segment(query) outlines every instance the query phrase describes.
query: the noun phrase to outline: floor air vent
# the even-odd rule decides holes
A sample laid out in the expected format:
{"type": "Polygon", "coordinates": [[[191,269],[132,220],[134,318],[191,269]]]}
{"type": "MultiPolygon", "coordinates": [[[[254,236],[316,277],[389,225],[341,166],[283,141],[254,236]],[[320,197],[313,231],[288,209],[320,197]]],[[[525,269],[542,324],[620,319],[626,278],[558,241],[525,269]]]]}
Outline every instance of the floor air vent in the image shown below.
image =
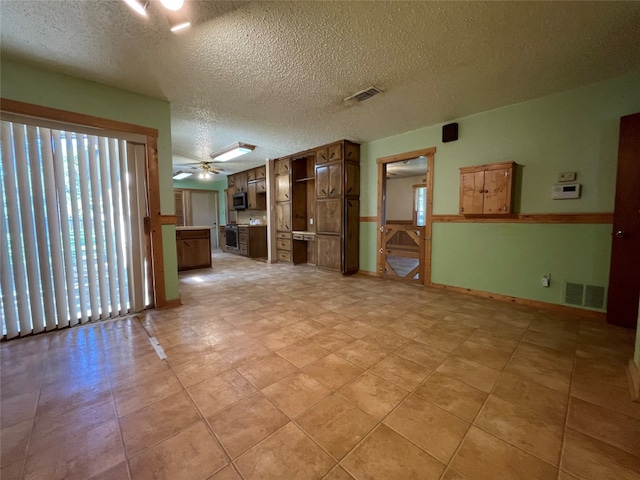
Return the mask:
{"type": "Polygon", "coordinates": [[[371,87],[356,93],[344,99],[346,101],[350,101],[352,100],[357,102],[361,102],[370,98],[373,96],[378,94],[382,92],[379,88],[371,86],[371,87]]]}
{"type": "Polygon", "coordinates": [[[604,310],[605,306],[605,287],[601,286],[572,282],[565,282],[563,296],[563,303],[569,305],[583,307],[598,310],[604,310]]]}

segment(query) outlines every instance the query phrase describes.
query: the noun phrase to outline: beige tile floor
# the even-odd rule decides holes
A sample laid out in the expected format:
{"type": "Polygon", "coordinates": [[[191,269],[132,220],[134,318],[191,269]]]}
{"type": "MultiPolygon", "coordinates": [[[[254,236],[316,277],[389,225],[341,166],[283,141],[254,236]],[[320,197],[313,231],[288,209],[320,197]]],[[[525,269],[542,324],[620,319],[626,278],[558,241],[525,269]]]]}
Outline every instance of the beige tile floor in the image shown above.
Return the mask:
{"type": "Polygon", "coordinates": [[[182,307],[149,313],[140,317],[100,323],[2,344],[1,479],[169,479],[173,480],[290,479],[486,479],[637,480],[640,476],[640,404],[630,402],[624,366],[632,354],[634,333],[596,321],[361,276],[344,277],[305,266],[268,265],[228,254],[215,254],[213,269],[181,274],[182,307]],[[147,336],[156,336],[169,358],[161,362],[147,336]]]}

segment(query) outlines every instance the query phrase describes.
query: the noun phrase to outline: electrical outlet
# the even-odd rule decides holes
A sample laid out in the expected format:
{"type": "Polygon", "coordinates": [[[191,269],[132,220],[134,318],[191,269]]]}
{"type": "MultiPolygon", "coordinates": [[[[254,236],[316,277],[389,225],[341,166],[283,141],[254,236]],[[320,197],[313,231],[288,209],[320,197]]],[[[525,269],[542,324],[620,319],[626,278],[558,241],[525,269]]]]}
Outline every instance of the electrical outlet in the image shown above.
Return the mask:
{"type": "Polygon", "coordinates": [[[549,274],[545,275],[543,275],[541,280],[542,286],[546,288],[550,287],[550,279],[551,275],[549,274]]]}

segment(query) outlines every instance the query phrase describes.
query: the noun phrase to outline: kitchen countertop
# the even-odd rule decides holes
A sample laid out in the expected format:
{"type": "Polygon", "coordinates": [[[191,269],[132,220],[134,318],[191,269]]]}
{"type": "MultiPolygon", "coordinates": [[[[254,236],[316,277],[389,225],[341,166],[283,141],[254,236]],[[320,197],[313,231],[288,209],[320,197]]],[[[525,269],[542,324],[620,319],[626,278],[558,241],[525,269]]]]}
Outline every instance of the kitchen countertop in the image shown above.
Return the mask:
{"type": "Polygon", "coordinates": [[[317,233],[313,231],[292,231],[292,234],[297,234],[310,235],[314,235],[317,233]]]}
{"type": "Polygon", "coordinates": [[[246,227],[266,227],[266,225],[258,225],[240,224],[229,224],[224,227],[229,226],[246,227]]]}
{"type": "Polygon", "coordinates": [[[215,228],[211,226],[178,226],[180,227],[176,227],[176,231],[180,231],[199,230],[209,230],[213,228],[215,228]]]}

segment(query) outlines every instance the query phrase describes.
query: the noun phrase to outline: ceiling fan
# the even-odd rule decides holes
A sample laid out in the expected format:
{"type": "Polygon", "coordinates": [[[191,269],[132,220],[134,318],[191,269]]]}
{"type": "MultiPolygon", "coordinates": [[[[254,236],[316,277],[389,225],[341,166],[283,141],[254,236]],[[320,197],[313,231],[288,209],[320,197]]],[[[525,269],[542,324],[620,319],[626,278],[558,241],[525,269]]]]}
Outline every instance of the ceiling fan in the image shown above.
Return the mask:
{"type": "MultiPolygon", "coordinates": [[[[188,15],[182,7],[184,6],[184,0],[159,0],[164,9],[163,8],[164,15],[169,23],[172,32],[183,30],[191,26],[188,15]]],[[[125,3],[134,11],[141,16],[146,17],[150,0],[124,0],[125,3]]]]}
{"type": "Polygon", "coordinates": [[[184,164],[185,167],[188,167],[188,170],[181,170],[175,173],[173,176],[174,179],[178,180],[186,178],[192,175],[196,175],[202,179],[210,179],[224,171],[224,169],[216,167],[211,164],[215,162],[200,161],[200,162],[189,164],[184,164]]]}

